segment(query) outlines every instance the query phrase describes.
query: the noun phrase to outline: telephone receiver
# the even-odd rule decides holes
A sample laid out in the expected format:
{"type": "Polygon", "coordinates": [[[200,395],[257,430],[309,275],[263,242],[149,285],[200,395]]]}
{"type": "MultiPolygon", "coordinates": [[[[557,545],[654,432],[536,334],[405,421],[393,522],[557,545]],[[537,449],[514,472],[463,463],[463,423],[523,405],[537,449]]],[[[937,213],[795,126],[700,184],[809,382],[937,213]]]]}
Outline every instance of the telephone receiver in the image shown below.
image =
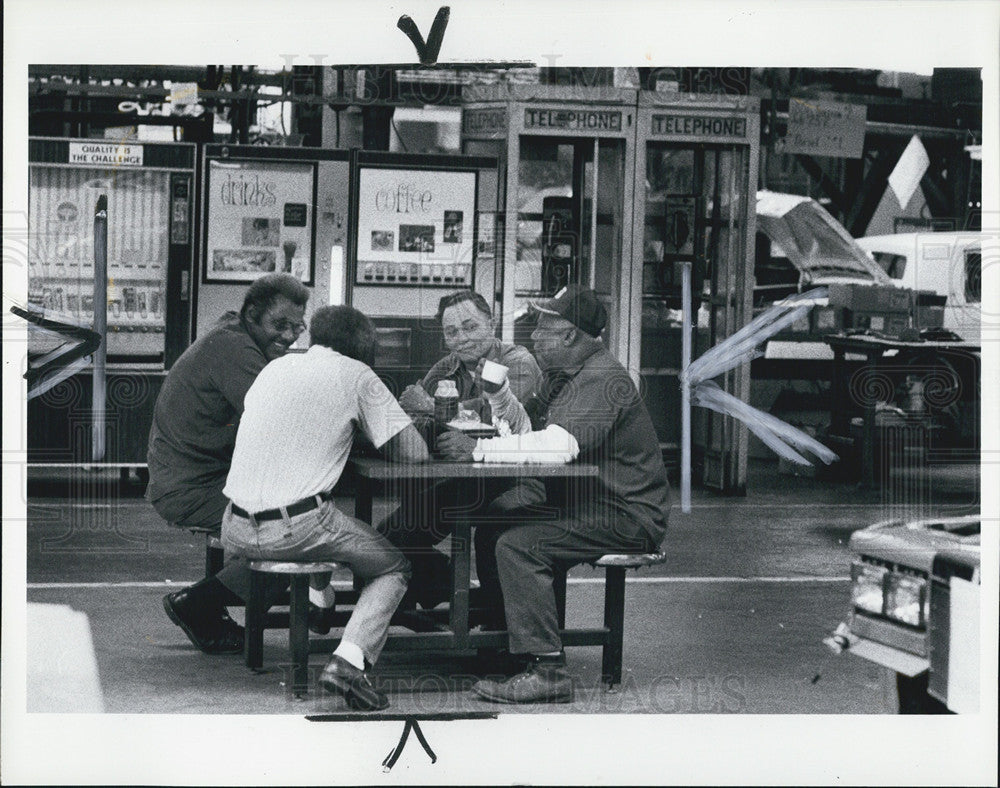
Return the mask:
{"type": "Polygon", "coordinates": [[[683,210],[673,211],[668,221],[667,232],[668,239],[675,251],[683,248],[689,237],[691,230],[686,213],[683,210]]]}

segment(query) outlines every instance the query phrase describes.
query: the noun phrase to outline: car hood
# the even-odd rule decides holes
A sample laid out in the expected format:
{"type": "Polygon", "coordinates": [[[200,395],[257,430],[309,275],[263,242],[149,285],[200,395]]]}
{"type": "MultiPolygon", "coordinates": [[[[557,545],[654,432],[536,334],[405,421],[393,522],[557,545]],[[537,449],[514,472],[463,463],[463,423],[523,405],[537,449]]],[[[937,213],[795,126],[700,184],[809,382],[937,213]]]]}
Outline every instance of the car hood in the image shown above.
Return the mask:
{"type": "Polygon", "coordinates": [[[934,518],[922,520],[891,520],[876,524],[854,533],[850,540],[850,548],[855,553],[887,562],[930,573],[934,556],[938,551],[946,550],[978,554],[980,550],[980,515],[963,517],[945,518],[934,518]]]}
{"type": "Polygon", "coordinates": [[[806,197],[761,190],[757,193],[756,214],[758,228],[765,233],[802,275],[804,284],[808,285],[844,281],[883,285],[892,285],[892,280],[868,255],[842,225],[814,200],[806,197]]]}

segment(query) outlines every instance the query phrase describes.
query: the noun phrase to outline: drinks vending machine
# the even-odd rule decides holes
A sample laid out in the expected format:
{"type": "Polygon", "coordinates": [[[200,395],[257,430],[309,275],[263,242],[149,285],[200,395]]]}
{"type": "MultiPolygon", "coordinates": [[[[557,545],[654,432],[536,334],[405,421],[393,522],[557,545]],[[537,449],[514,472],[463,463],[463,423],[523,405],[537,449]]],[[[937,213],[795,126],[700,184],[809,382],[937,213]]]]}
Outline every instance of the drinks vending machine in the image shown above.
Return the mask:
{"type": "MultiPolygon", "coordinates": [[[[122,143],[112,140],[33,138],[29,140],[28,303],[58,322],[90,328],[94,321],[95,248],[94,210],[101,195],[107,199],[106,444],[102,464],[143,465],[153,406],[165,373],[189,343],[191,270],[194,246],[196,149],[194,144],[122,143]]],[[[91,463],[93,370],[92,363],[27,403],[28,464],[91,463]]],[[[44,337],[31,334],[28,355],[46,352],[44,337]]]]}

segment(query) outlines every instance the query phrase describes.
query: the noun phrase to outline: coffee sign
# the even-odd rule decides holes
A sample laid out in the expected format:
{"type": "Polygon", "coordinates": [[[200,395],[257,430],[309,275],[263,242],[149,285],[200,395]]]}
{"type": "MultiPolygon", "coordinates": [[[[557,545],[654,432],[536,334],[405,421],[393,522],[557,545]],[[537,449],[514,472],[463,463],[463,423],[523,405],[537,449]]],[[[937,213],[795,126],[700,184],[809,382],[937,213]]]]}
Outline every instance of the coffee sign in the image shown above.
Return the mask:
{"type": "Polygon", "coordinates": [[[476,172],[467,171],[426,170],[369,167],[361,169],[359,179],[356,284],[459,287],[471,284],[476,206],[476,172]]]}

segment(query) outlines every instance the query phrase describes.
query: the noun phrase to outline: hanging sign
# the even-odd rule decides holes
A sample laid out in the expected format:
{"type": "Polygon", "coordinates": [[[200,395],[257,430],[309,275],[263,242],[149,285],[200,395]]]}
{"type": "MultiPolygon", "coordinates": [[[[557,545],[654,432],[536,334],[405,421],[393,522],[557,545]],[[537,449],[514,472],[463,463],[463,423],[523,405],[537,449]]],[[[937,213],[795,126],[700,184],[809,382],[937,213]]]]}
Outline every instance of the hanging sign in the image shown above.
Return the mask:
{"type": "Polygon", "coordinates": [[[721,137],[744,140],[747,134],[747,121],[745,117],[736,117],[719,115],[653,114],[650,129],[652,137],[716,138],[721,137]]]}
{"type": "Polygon", "coordinates": [[[787,133],[784,139],[783,152],[819,156],[843,158],[861,158],[863,154],[867,108],[863,105],[793,98],[789,102],[787,133]]]}
{"type": "Polygon", "coordinates": [[[506,110],[502,108],[490,108],[488,109],[464,109],[462,117],[462,133],[465,138],[493,138],[506,136],[508,127],[506,110]]]}

